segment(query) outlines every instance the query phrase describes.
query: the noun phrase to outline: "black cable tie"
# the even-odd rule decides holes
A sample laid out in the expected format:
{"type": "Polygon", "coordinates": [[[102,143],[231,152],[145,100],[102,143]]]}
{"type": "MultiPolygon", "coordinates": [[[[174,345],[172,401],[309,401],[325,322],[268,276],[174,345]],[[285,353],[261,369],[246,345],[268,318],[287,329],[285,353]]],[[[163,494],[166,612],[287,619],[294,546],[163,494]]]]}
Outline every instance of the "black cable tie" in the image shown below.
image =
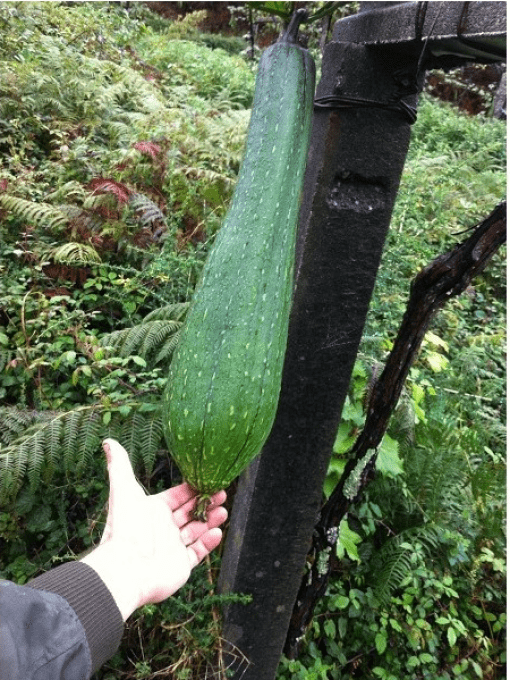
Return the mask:
{"type": "Polygon", "coordinates": [[[402,100],[395,102],[385,102],[340,95],[327,95],[315,99],[314,103],[314,107],[320,109],[338,109],[361,108],[377,108],[395,112],[400,114],[411,124],[415,123],[417,118],[417,110],[402,100]]]}

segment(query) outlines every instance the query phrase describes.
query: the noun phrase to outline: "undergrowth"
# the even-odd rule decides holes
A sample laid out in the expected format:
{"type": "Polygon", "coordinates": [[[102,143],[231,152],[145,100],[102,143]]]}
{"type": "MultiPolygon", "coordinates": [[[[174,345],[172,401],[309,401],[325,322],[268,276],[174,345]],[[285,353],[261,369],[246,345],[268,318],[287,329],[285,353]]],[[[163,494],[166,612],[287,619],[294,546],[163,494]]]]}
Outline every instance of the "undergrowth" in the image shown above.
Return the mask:
{"type": "MultiPolygon", "coordinates": [[[[113,435],[127,447],[145,489],[154,492],[180,481],[162,440],[160,397],[190,297],[229,202],[241,160],[254,82],[254,65],[234,52],[236,41],[225,42],[225,51],[197,29],[200,14],[172,24],[135,2],[129,11],[114,3],[10,3],[1,4],[0,92],[0,576],[21,583],[93,546],[101,536],[107,492],[101,438],[113,435]]],[[[505,272],[502,252],[467,292],[444,308],[427,335],[384,444],[376,480],[341,528],[334,576],[307,637],[299,661],[282,661],[279,679],[392,678],[501,678],[504,671],[505,272]]],[[[505,123],[482,117],[471,118],[423,97],[362,344],[324,492],[328,494],[345,464],[344,455],[363,424],[366,392],[390,348],[404,309],[410,282],[420,268],[463,237],[461,232],[485,216],[506,193],[505,123]]],[[[95,677],[102,680],[162,677],[200,678],[218,666],[222,601],[213,591],[220,555],[197,569],[188,585],[164,605],[145,607],[130,618],[120,651],[95,677]]]]}

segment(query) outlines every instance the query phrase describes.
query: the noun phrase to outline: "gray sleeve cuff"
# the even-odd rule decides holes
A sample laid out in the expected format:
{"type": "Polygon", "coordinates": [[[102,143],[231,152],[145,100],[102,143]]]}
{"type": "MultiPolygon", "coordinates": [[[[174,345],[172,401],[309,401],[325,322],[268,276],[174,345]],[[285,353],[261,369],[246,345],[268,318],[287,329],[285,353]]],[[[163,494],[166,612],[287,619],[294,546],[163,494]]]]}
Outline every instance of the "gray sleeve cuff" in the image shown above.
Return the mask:
{"type": "Polygon", "coordinates": [[[114,655],[118,648],[122,637],[124,626],[121,614],[110,592],[100,577],[89,565],[77,561],[64,564],[43,574],[26,584],[32,588],[53,592],[65,598],[79,618],[85,631],[90,650],[93,672],[114,655]]]}

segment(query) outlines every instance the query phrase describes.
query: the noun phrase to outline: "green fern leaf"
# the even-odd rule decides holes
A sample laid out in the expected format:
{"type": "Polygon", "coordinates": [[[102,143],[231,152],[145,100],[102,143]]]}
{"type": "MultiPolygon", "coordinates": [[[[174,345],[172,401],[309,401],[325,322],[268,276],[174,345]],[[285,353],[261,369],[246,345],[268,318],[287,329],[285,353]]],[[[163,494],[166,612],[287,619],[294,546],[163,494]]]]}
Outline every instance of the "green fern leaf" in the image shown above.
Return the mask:
{"type": "Polygon", "coordinates": [[[25,411],[10,409],[0,409],[1,420],[9,423],[12,432],[16,431],[17,437],[9,437],[9,443],[0,447],[0,499],[4,500],[15,497],[27,476],[32,489],[40,484],[42,477],[49,478],[56,469],[62,470],[72,477],[79,475],[89,464],[92,455],[98,450],[101,438],[105,434],[98,407],[94,406],[85,406],[66,412],[56,413],[25,411]]]}
{"type": "Polygon", "coordinates": [[[373,584],[375,596],[382,602],[387,602],[393,593],[401,584],[404,579],[412,570],[412,552],[406,545],[402,546],[402,543],[405,543],[402,536],[398,536],[386,542],[378,560],[379,566],[377,573],[377,577],[373,584]]]}
{"type": "Polygon", "coordinates": [[[46,454],[48,458],[49,465],[53,468],[57,467],[59,463],[59,458],[62,454],[63,434],[63,418],[53,418],[47,425],[46,450],[46,454]]]}
{"type": "Polygon", "coordinates": [[[175,303],[164,306],[149,313],[144,319],[144,323],[156,320],[172,320],[181,321],[189,308],[190,304],[188,301],[184,303],[175,303]]]}
{"type": "Polygon", "coordinates": [[[84,470],[90,462],[93,453],[99,449],[101,440],[101,429],[102,421],[98,412],[93,410],[82,411],[79,423],[80,437],[76,449],[76,469],[80,472],[84,470]]]}
{"type": "Polygon", "coordinates": [[[61,211],[58,207],[45,203],[38,203],[20,198],[9,194],[4,193],[0,195],[0,205],[10,211],[29,222],[39,226],[46,226],[52,229],[64,226],[68,221],[68,216],[61,211]]]}
{"type": "Polygon", "coordinates": [[[162,416],[159,411],[153,412],[143,413],[139,410],[132,410],[130,414],[124,420],[118,437],[119,441],[126,449],[134,466],[143,464],[145,470],[148,474],[152,470],[157,453],[161,446],[162,442],[162,416]]]}
{"type": "Polygon", "coordinates": [[[16,448],[12,446],[7,449],[0,449],[0,468],[2,472],[0,479],[0,490],[6,494],[15,494],[18,490],[27,468],[27,451],[22,447],[16,448]]]}
{"type": "Polygon", "coordinates": [[[81,410],[76,410],[65,414],[64,433],[64,449],[69,454],[63,457],[63,463],[66,474],[74,470],[76,462],[75,453],[79,444],[80,424],[82,414],[81,410]]]}
{"type": "Polygon", "coordinates": [[[187,305],[169,305],[161,310],[156,310],[147,316],[141,323],[129,328],[113,332],[102,337],[100,341],[102,346],[111,348],[111,352],[123,358],[134,355],[142,356],[148,363],[156,365],[169,359],[177,343],[179,330],[182,326],[182,319],[187,305]]]}
{"type": "Polygon", "coordinates": [[[180,330],[167,339],[156,356],[154,360],[155,365],[166,362],[170,360],[178,344],[181,332],[180,330]]]}
{"type": "Polygon", "coordinates": [[[93,246],[86,244],[74,242],[68,242],[48,251],[48,257],[57,263],[73,266],[83,266],[101,263],[101,258],[93,246]]]}
{"type": "Polygon", "coordinates": [[[33,411],[25,411],[12,407],[2,407],[0,410],[0,444],[7,445],[14,440],[34,422],[37,414],[33,411]]]}
{"type": "Polygon", "coordinates": [[[119,441],[129,453],[133,465],[136,465],[140,458],[140,453],[139,448],[141,439],[140,434],[144,430],[145,424],[145,416],[138,411],[131,411],[131,412],[124,422],[122,427],[121,434],[119,441]]]}
{"type": "Polygon", "coordinates": [[[161,446],[163,434],[162,414],[158,412],[146,416],[144,429],[140,447],[140,456],[147,474],[153,469],[157,453],[161,446]]]}
{"type": "Polygon", "coordinates": [[[30,487],[33,491],[38,485],[41,474],[41,470],[45,457],[44,436],[39,426],[35,426],[32,436],[24,442],[23,447],[25,451],[23,455],[26,455],[28,463],[27,467],[27,471],[30,487]]]}
{"type": "Polygon", "coordinates": [[[150,326],[150,327],[143,340],[141,347],[141,356],[149,356],[154,350],[154,349],[162,346],[169,336],[173,337],[179,330],[182,325],[178,322],[170,320],[171,321],[154,321],[149,324],[144,324],[144,326],[150,326]]]}

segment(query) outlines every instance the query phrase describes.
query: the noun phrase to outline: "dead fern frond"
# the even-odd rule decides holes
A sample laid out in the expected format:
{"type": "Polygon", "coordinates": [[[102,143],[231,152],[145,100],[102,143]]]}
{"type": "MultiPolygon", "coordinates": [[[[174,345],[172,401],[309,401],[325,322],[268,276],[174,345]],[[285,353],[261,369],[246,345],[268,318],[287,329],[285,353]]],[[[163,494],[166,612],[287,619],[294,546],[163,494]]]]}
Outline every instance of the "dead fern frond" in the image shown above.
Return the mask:
{"type": "Polygon", "coordinates": [[[109,178],[93,178],[88,185],[88,189],[92,191],[93,194],[113,194],[115,197],[119,206],[128,203],[132,194],[131,189],[125,184],[109,178]]]}
{"type": "Polygon", "coordinates": [[[156,224],[159,226],[166,224],[164,214],[154,201],[153,201],[145,195],[141,193],[135,193],[130,196],[129,203],[136,213],[137,219],[143,227],[148,227],[153,228],[156,224]]]}

